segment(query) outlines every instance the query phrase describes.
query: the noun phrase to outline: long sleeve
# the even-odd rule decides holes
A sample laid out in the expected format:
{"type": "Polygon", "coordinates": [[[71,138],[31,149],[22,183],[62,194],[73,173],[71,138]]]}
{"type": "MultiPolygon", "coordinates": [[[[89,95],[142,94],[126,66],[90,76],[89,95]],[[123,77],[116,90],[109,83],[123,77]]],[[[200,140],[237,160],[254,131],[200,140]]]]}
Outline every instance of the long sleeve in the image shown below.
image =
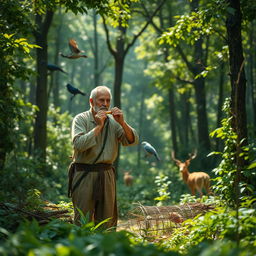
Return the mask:
{"type": "Polygon", "coordinates": [[[74,149],[75,150],[82,152],[87,150],[92,147],[96,145],[96,141],[93,129],[89,130],[88,126],[84,118],[82,118],[82,114],[80,114],[75,117],[72,124],[72,138],[74,149]]]}
{"type": "Polygon", "coordinates": [[[117,132],[117,137],[119,141],[120,142],[121,142],[123,146],[130,146],[137,145],[139,141],[139,137],[136,131],[136,130],[131,127],[130,127],[133,133],[134,137],[134,141],[133,143],[129,143],[129,142],[126,137],[123,129],[120,125],[118,125],[117,132]]]}

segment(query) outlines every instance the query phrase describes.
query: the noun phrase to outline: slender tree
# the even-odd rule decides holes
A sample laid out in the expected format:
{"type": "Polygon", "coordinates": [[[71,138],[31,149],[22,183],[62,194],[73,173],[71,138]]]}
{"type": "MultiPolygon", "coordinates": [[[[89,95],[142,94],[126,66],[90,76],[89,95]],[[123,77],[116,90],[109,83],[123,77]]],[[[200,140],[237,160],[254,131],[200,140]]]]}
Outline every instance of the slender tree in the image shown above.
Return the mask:
{"type": "MultiPolygon", "coordinates": [[[[233,13],[229,12],[226,19],[227,39],[229,51],[230,80],[231,86],[231,108],[233,119],[233,127],[238,136],[238,154],[242,153],[241,152],[241,146],[246,145],[247,141],[247,130],[246,107],[245,101],[246,93],[246,80],[244,67],[245,63],[244,61],[242,41],[241,30],[241,25],[242,19],[241,15],[240,2],[239,0],[229,0],[228,3],[230,7],[235,11],[233,13]],[[242,144],[240,142],[243,140],[242,144]]],[[[238,157],[238,166],[242,167],[244,163],[242,157],[238,157]]]]}
{"type": "Polygon", "coordinates": [[[255,94],[256,96],[255,88],[255,84],[256,64],[256,53],[254,45],[256,44],[256,40],[255,21],[254,21],[250,24],[249,29],[249,47],[247,55],[248,55],[248,92],[247,94],[249,103],[250,103],[249,107],[250,107],[252,115],[251,119],[252,119],[251,123],[252,129],[251,133],[254,138],[256,134],[256,99],[255,94]]]}
{"type": "Polygon", "coordinates": [[[98,43],[98,39],[97,22],[97,15],[95,11],[93,11],[93,18],[94,38],[94,47],[93,51],[94,57],[94,85],[95,87],[99,85],[100,78],[99,69],[99,59],[98,52],[99,54],[98,43]]]}
{"type": "MultiPolygon", "coordinates": [[[[222,108],[224,101],[224,73],[225,69],[224,68],[225,66],[223,61],[220,66],[219,77],[219,88],[218,97],[217,114],[217,118],[216,127],[220,127],[221,123],[222,115],[222,108]]],[[[217,151],[220,150],[220,142],[218,138],[216,138],[216,146],[215,150],[217,151]]]]}
{"type": "MultiPolygon", "coordinates": [[[[62,38],[62,34],[61,32],[63,24],[63,14],[61,13],[61,9],[59,9],[58,16],[59,18],[60,16],[60,23],[57,25],[56,30],[56,36],[57,34],[55,41],[55,47],[54,60],[54,64],[59,65],[59,55],[61,44],[62,38]]],[[[53,103],[56,108],[59,107],[60,107],[60,94],[59,96],[60,88],[59,84],[60,82],[60,76],[59,72],[58,72],[54,74],[53,85],[53,103]]]]}
{"type": "Polygon", "coordinates": [[[41,47],[37,49],[37,57],[36,55],[37,63],[37,76],[36,99],[36,104],[39,109],[36,114],[35,126],[34,131],[34,148],[35,152],[39,154],[41,162],[44,166],[46,159],[47,133],[46,123],[47,121],[48,98],[47,96],[47,65],[48,61],[47,44],[47,37],[50,26],[53,18],[54,13],[52,10],[48,10],[44,16],[40,14],[36,14],[35,21],[36,19],[36,29],[34,33],[36,44],[41,47]]]}
{"type": "MultiPolygon", "coordinates": [[[[231,114],[233,118],[232,125],[234,130],[237,135],[236,152],[236,164],[237,168],[234,187],[235,197],[237,208],[240,204],[240,191],[239,184],[244,178],[242,174],[242,171],[246,164],[246,160],[242,155],[243,149],[241,148],[247,144],[247,129],[246,106],[246,80],[244,67],[245,61],[244,61],[242,41],[241,31],[241,27],[242,17],[239,0],[227,0],[228,4],[235,12],[228,12],[226,20],[227,38],[229,53],[230,78],[231,88],[231,114]]],[[[239,237],[237,237],[237,241],[239,244],[239,237]]],[[[239,236],[239,232],[237,232],[237,236],[239,236]]]]}

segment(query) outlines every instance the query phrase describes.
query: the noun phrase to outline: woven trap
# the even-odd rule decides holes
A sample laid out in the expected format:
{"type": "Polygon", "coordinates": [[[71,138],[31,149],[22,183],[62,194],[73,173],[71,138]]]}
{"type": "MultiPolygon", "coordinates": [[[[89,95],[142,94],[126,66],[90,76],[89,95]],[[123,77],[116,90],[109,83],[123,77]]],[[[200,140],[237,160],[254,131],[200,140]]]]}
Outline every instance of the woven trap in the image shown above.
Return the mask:
{"type": "Polygon", "coordinates": [[[120,225],[125,229],[135,233],[139,233],[141,235],[154,236],[159,235],[170,234],[175,229],[180,227],[182,222],[183,222],[187,219],[193,218],[199,214],[204,214],[208,211],[214,208],[212,205],[207,205],[200,203],[192,203],[194,204],[189,204],[169,206],[144,206],[140,204],[132,210],[127,214],[127,222],[120,225]]]}

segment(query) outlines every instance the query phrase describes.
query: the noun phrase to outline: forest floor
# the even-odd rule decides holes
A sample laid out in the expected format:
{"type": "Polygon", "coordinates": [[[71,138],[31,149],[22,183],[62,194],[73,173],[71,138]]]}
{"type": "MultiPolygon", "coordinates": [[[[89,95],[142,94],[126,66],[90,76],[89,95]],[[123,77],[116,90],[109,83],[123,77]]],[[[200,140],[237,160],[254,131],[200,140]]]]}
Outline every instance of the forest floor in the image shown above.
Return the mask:
{"type": "MultiPolygon", "coordinates": [[[[127,214],[126,218],[120,219],[118,221],[117,231],[121,231],[124,230],[132,233],[136,236],[147,238],[149,240],[154,241],[158,241],[162,239],[165,239],[170,236],[176,229],[181,227],[183,222],[187,219],[192,218],[199,214],[203,214],[214,208],[212,205],[207,205],[200,203],[196,203],[192,204],[188,204],[181,206],[141,206],[143,211],[138,211],[138,208],[127,214]]],[[[0,203],[0,215],[5,216],[15,215],[20,217],[15,219],[17,223],[14,227],[19,224],[18,221],[25,219],[29,220],[36,219],[41,226],[48,223],[54,219],[60,219],[66,222],[72,223],[73,217],[73,209],[65,207],[46,201],[43,202],[45,203],[36,209],[25,205],[21,206],[16,206],[9,203],[0,203]]]]}

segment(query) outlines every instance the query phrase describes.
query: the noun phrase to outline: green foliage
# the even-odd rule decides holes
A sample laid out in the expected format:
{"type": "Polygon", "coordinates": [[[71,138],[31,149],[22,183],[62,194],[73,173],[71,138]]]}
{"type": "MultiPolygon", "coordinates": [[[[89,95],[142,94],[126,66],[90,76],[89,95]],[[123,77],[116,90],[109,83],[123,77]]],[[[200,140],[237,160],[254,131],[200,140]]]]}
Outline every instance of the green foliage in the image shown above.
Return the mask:
{"type": "Polygon", "coordinates": [[[41,198],[41,192],[37,189],[29,189],[26,196],[26,202],[25,206],[27,210],[41,210],[43,205],[43,202],[41,198]]]}
{"type": "Polygon", "coordinates": [[[98,12],[102,13],[106,13],[110,10],[109,9],[108,3],[111,1],[107,0],[55,0],[51,1],[43,0],[40,0],[36,1],[31,2],[33,3],[32,8],[34,13],[37,13],[41,15],[46,13],[47,10],[51,10],[55,11],[58,6],[63,6],[67,13],[67,11],[71,11],[76,14],[81,13],[79,14],[87,13],[89,9],[95,8],[98,12]]]}
{"type": "Polygon", "coordinates": [[[183,223],[182,227],[175,229],[170,237],[155,242],[156,246],[151,243],[143,242],[139,238],[124,231],[118,232],[99,232],[99,228],[85,220],[81,227],[55,220],[43,226],[39,226],[36,221],[22,223],[16,233],[12,234],[4,229],[0,229],[3,238],[5,237],[0,246],[0,251],[1,255],[42,255],[49,253],[46,255],[97,255],[101,254],[108,255],[190,255],[254,255],[256,246],[254,237],[255,233],[256,219],[256,214],[255,209],[239,208],[239,226],[237,220],[237,212],[229,208],[217,207],[215,209],[207,213],[203,216],[199,216],[192,220],[188,220],[183,223]],[[237,237],[236,232],[238,226],[239,228],[239,245],[235,242],[237,237]]]}
{"type": "Polygon", "coordinates": [[[23,30],[24,34],[28,34],[28,21],[27,12],[23,13],[22,11],[26,9],[27,10],[26,4],[22,5],[17,1],[4,1],[1,4],[0,27],[2,33],[0,35],[0,56],[1,54],[0,63],[1,68],[0,83],[0,121],[0,134],[1,138],[0,149],[0,169],[4,165],[6,154],[10,152],[14,147],[15,139],[13,136],[16,123],[22,118],[23,112],[23,108],[26,104],[19,98],[20,95],[15,91],[17,90],[13,85],[15,80],[20,78],[24,80],[27,79],[31,71],[27,68],[22,60],[26,57],[30,57],[30,49],[35,48],[36,46],[27,42],[26,38],[20,36],[19,31],[23,30]]]}
{"type": "Polygon", "coordinates": [[[14,36],[14,34],[3,34],[4,39],[5,37],[6,42],[5,42],[8,49],[10,49],[10,47],[14,47],[15,49],[19,49],[23,51],[23,52],[28,54],[30,53],[30,49],[37,48],[41,48],[41,47],[34,44],[30,44],[28,43],[26,38],[20,38],[16,39],[12,36],[14,36]]]}
{"type": "Polygon", "coordinates": [[[128,22],[131,18],[131,15],[133,7],[133,3],[135,3],[139,1],[139,0],[125,0],[121,1],[109,1],[108,6],[108,11],[107,13],[108,17],[108,21],[111,25],[111,26],[115,27],[115,28],[119,26],[124,27],[128,27],[128,22]]]}
{"type": "MultiPolygon", "coordinates": [[[[0,199],[6,201],[16,199],[16,201],[20,202],[24,201],[27,192],[30,188],[41,187],[39,182],[37,180],[38,174],[32,170],[37,168],[38,162],[36,158],[32,158],[29,154],[29,147],[31,146],[32,126],[33,119],[36,108],[29,103],[26,103],[17,96],[21,96],[16,92],[15,103],[18,105],[14,105],[11,109],[4,107],[6,111],[1,111],[1,125],[4,130],[13,131],[9,134],[5,134],[2,140],[6,143],[5,148],[6,152],[10,152],[7,157],[5,167],[2,171],[3,178],[0,182],[2,189],[0,192],[0,199]],[[7,114],[9,118],[2,119],[7,114]],[[6,144],[9,140],[10,145],[6,144]]],[[[8,97],[4,100],[8,100],[12,101],[12,97],[8,97]]],[[[10,103],[8,102],[10,107],[10,103]]]]}
{"type": "Polygon", "coordinates": [[[216,66],[209,66],[205,68],[202,72],[195,76],[195,79],[202,77],[205,78],[208,74],[209,72],[217,68],[216,66]]]}
{"type": "Polygon", "coordinates": [[[11,1],[3,0],[1,3],[0,28],[2,33],[0,35],[0,44],[1,48],[0,52],[2,57],[0,60],[1,68],[1,78],[0,76],[1,86],[6,84],[11,85],[15,79],[21,78],[25,80],[30,72],[30,70],[25,67],[24,62],[20,61],[25,57],[29,57],[30,50],[38,46],[28,43],[28,39],[24,35],[28,35],[31,30],[32,26],[29,20],[29,16],[30,10],[27,2],[23,4],[25,5],[20,5],[19,1],[11,1]]]}
{"type": "Polygon", "coordinates": [[[249,21],[252,21],[256,19],[256,14],[255,16],[256,10],[256,2],[253,0],[241,0],[241,8],[243,15],[243,17],[249,21]]]}
{"type": "MultiPolygon", "coordinates": [[[[216,0],[214,1],[206,2],[206,4],[202,4],[200,10],[191,13],[187,15],[176,16],[177,20],[175,25],[169,28],[168,31],[164,32],[159,39],[160,44],[166,43],[176,47],[181,41],[185,41],[189,44],[194,44],[199,38],[216,33],[220,34],[219,27],[220,23],[224,24],[225,17],[229,14],[233,15],[235,10],[229,6],[227,1],[223,0],[216,0]]],[[[251,0],[250,1],[242,0],[241,3],[241,9],[243,13],[243,19],[251,21],[255,19],[256,17],[255,15],[256,7],[255,1],[251,0]]]]}
{"type": "Polygon", "coordinates": [[[169,179],[168,181],[168,176],[166,176],[162,173],[159,174],[159,175],[155,177],[155,183],[157,186],[157,191],[159,194],[159,196],[153,199],[159,201],[157,204],[159,206],[164,205],[164,202],[169,200],[170,198],[169,185],[172,183],[169,179]]]}
{"type": "Polygon", "coordinates": [[[220,246],[217,255],[232,255],[226,252],[226,248],[225,244],[229,244],[228,248],[231,249],[235,244],[236,252],[250,253],[247,255],[253,255],[256,251],[254,235],[256,218],[255,209],[241,208],[239,210],[239,223],[238,225],[237,212],[229,208],[217,207],[216,209],[207,213],[203,216],[198,216],[192,220],[191,219],[184,222],[182,228],[176,230],[167,242],[163,242],[163,245],[178,251],[183,254],[196,255],[204,255],[199,253],[210,251],[216,251],[216,245],[220,246]],[[239,247],[236,242],[237,239],[237,227],[239,230],[239,247]],[[219,241],[227,241],[224,244],[219,241]]]}
{"type": "Polygon", "coordinates": [[[18,99],[18,95],[14,93],[13,89],[9,87],[5,87],[7,88],[2,88],[2,90],[0,94],[0,96],[4,96],[0,98],[0,122],[1,146],[0,151],[1,153],[5,152],[6,153],[10,152],[13,148],[14,147],[15,139],[12,135],[16,126],[17,122],[22,119],[23,112],[22,109],[24,105],[23,101],[18,99]],[[5,107],[8,106],[8,108],[5,107]]]}
{"type": "MultiPolygon", "coordinates": [[[[235,195],[236,191],[234,187],[237,168],[235,160],[236,152],[237,137],[231,126],[232,118],[228,117],[222,120],[222,127],[216,130],[211,134],[220,137],[224,142],[224,152],[214,152],[211,154],[219,154],[223,157],[220,164],[215,170],[217,176],[216,180],[216,184],[213,188],[215,193],[219,197],[203,197],[200,201],[208,204],[215,205],[215,209],[207,213],[203,216],[200,215],[193,219],[189,219],[185,221],[180,229],[176,229],[167,241],[160,244],[169,249],[174,250],[182,254],[191,255],[254,255],[256,251],[255,237],[255,226],[256,218],[255,203],[256,199],[253,194],[255,190],[252,184],[248,184],[241,180],[239,184],[240,201],[240,205],[236,205],[235,195]],[[229,206],[236,208],[230,208],[229,206]]],[[[254,169],[255,155],[250,147],[244,147],[242,156],[253,163],[249,165],[250,170],[254,169]]],[[[195,202],[196,198],[189,195],[183,195],[181,201],[183,203],[195,202]]],[[[226,100],[223,108],[227,116],[229,116],[230,110],[229,100],[226,100]]],[[[250,175],[250,179],[255,179],[254,172],[248,172],[248,167],[241,171],[243,175],[250,175]]]]}
{"type": "Polygon", "coordinates": [[[206,255],[225,256],[252,256],[255,254],[253,246],[252,248],[238,248],[236,242],[231,241],[224,239],[222,240],[218,240],[214,242],[203,242],[201,243],[196,247],[191,250],[190,249],[189,255],[195,256],[200,255],[206,255]]]}
{"type": "Polygon", "coordinates": [[[197,12],[193,12],[189,15],[176,16],[178,19],[174,27],[169,28],[168,31],[163,33],[159,39],[159,43],[161,44],[166,43],[171,45],[175,47],[178,45],[181,40],[183,40],[192,45],[200,38],[204,35],[210,35],[212,32],[212,28],[211,24],[205,22],[205,12],[201,11],[197,12]]]}
{"type": "MultiPolygon", "coordinates": [[[[223,109],[228,117],[222,120],[222,127],[217,129],[210,134],[212,136],[216,136],[224,141],[224,148],[223,152],[213,152],[209,155],[216,154],[221,155],[222,160],[218,167],[213,170],[218,178],[215,179],[216,183],[214,187],[215,193],[219,195],[221,199],[225,201],[234,206],[236,203],[235,193],[236,194],[235,182],[237,170],[236,161],[236,154],[237,136],[233,130],[231,125],[232,117],[229,117],[230,109],[230,100],[226,100],[223,109]]],[[[255,188],[241,180],[240,179],[238,186],[240,196],[240,200],[248,200],[247,194],[252,194],[255,188]]],[[[251,171],[250,168],[254,168],[253,163],[240,172],[246,177],[250,177],[250,179],[255,179],[255,171],[251,171]]],[[[245,158],[247,160],[254,161],[255,157],[249,157],[251,149],[248,147],[243,147],[242,149],[243,151],[240,156],[245,158]]]]}
{"type": "Polygon", "coordinates": [[[2,170],[2,174],[5,178],[0,180],[1,187],[3,188],[0,192],[0,198],[4,201],[10,201],[23,204],[26,203],[27,191],[34,191],[35,188],[42,192],[42,196],[55,202],[59,200],[67,200],[67,169],[71,160],[69,158],[72,154],[72,149],[70,139],[70,129],[71,117],[66,113],[62,113],[51,106],[49,110],[48,133],[47,162],[46,172],[44,173],[39,172],[40,162],[35,155],[31,155],[31,146],[33,135],[33,122],[36,107],[28,104],[23,107],[22,120],[15,122],[15,133],[13,133],[11,138],[15,144],[14,150],[8,155],[5,168],[2,170]]]}
{"type": "Polygon", "coordinates": [[[0,29],[2,34],[1,35],[0,45],[5,48],[1,48],[1,50],[5,50],[8,48],[3,40],[3,34],[8,33],[6,34],[11,34],[15,33],[15,36],[19,37],[22,33],[23,36],[28,34],[32,27],[30,21],[29,16],[31,13],[30,5],[29,1],[23,2],[22,6],[19,1],[14,0],[8,1],[10,0],[3,0],[1,1],[0,18],[0,29]]]}
{"type": "Polygon", "coordinates": [[[47,136],[48,143],[47,148],[47,173],[44,175],[47,182],[47,191],[47,195],[45,195],[49,200],[58,201],[58,199],[63,200],[67,199],[66,194],[67,196],[67,173],[68,167],[71,161],[72,151],[72,147],[70,133],[71,122],[72,118],[67,112],[61,113],[59,109],[54,108],[52,104],[51,106],[50,104],[48,113],[49,119],[47,123],[47,127],[48,131],[47,136]]]}
{"type": "Polygon", "coordinates": [[[10,234],[4,230],[0,230],[0,231],[8,236],[5,241],[1,243],[0,250],[1,255],[63,255],[112,255],[146,255],[150,256],[157,255],[178,255],[172,252],[167,252],[150,244],[134,243],[132,235],[124,231],[118,232],[109,232],[101,233],[96,230],[91,230],[91,224],[88,223],[80,227],[70,224],[55,220],[44,226],[39,226],[36,221],[23,223],[15,234],[10,234]]]}

